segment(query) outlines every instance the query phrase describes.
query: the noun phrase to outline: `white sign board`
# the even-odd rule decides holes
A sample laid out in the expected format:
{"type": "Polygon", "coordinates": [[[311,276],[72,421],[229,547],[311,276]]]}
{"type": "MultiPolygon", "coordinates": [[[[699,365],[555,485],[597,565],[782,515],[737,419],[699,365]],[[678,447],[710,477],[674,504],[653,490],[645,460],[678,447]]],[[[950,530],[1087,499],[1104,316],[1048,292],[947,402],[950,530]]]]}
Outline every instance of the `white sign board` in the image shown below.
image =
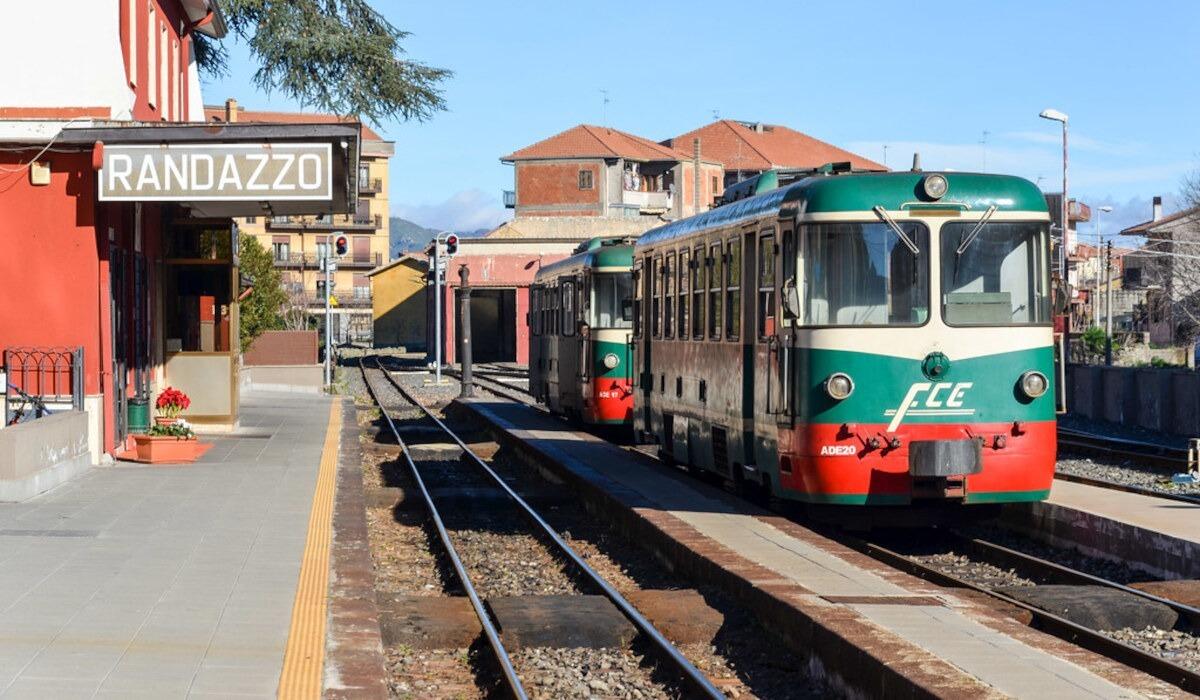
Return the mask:
{"type": "Polygon", "coordinates": [[[332,199],[332,145],[327,143],[104,145],[98,195],[100,201],[258,201],[281,200],[328,201],[332,199]]]}

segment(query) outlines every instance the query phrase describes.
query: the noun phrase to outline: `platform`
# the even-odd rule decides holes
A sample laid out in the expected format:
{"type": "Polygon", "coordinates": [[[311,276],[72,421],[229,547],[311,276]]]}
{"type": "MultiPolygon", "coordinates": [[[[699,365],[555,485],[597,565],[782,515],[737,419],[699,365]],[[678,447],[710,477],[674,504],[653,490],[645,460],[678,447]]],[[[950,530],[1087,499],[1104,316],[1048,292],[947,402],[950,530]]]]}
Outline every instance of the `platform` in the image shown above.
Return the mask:
{"type": "Polygon", "coordinates": [[[227,437],[207,438],[216,444],[197,464],[177,466],[124,465],[95,468],[41,496],[19,504],[0,504],[0,698],[144,697],[274,697],[280,682],[319,470],[334,417],[331,398],[251,393],[243,396],[240,431],[227,437]]]}
{"type": "MultiPolygon", "coordinates": [[[[693,550],[714,549],[713,560],[791,605],[798,618],[809,621],[802,637],[851,643],[846,646],[810,649],[831,673],[838,674],[838,648],[853,648],[871,657],[872,671],[883,674],[896,670],[916,686],[903,691],[950,695],[1000,694],[1018,697],[1126,698],[1171,691],[1154,680],[1023,626],[980,605],[879,565],[794,523],[773,516],[672,469],[650,465],[593,436],[571,431],[566,424],[530,407],[490,398],[463,401],[464,406],[503,430],[525,448],[558,462],[577,478],[604,491],[628,509],[657,518],[661,530],[675,533],[676,543],[693,550]]],[[[843,667],[840,680],[854,687],[863,677],[854,678],[843,667]]],[[[894,693],[895,687],[864,688],[869,695],[894,693]]]]}
{"type": "Polygon", "coordinates": [[[1117,560],[1137,566],[1154,576],[1169,579],[1200,579],[1200,505],[1108,489],[1056,479],[1047,502],[1005,508],[1005,520],[1054,544],[1063,544],[1079,548],[1090,555],[1117,560]]]}

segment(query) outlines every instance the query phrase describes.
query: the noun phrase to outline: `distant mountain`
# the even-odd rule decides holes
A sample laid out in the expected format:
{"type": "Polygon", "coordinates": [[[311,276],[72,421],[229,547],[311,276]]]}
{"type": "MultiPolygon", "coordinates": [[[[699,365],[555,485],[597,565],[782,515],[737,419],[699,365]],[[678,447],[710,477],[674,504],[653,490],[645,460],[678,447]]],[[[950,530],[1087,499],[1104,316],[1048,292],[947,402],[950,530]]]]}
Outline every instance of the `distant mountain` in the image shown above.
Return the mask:
{"type": "MultiPolygon", "coordinates": [[[[400,217],[390,217],[389,222],[390,246],[390,258],[394,259],[405,253],[424,251],[439,231],[438,229],[427,228],[400,217]]],[[[471,231],[459,231],[455,233],[464,238],[480,237],[489,232],[486,227],[471,231]]]]}

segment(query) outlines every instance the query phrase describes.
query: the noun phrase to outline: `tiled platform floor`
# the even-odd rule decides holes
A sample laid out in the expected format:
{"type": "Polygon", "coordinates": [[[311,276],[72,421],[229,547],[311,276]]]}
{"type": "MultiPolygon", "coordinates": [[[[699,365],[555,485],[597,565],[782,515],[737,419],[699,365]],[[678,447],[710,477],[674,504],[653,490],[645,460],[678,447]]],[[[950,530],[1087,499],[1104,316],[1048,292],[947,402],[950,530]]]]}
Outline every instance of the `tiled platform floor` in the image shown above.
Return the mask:
{"type": "Polygon", "coordinates": [[[277,689],[320,456],[330,414],[330,398],[252,393],[243,397],[240,432],[226,438],[209,438],[216,445],[196,464],[176,467],[120,466],[96,468],[48,493],[22,504],[0,504],[0,698],[273,696],[277,689]]]}

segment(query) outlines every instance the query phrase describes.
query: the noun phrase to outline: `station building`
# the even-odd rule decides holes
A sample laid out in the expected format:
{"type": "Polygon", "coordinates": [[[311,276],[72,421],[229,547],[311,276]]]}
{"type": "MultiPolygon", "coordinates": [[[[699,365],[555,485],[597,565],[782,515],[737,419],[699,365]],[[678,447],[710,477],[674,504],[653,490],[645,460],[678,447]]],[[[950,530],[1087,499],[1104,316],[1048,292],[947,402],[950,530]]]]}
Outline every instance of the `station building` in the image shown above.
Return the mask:
{"type": "MultiPolygon", "coordinates": [[[[0,342],[6,417],[0,432],[0,499],[23,499],[123,450],[129,430],[130,405],[171,385],[191,395],[190,419],[208,430],[230,430],[238,424],[239,299],[248,293],[238,274],[238,217],[352,212],[357,198],[360,127],[357,123],[206,124],[193,43],[196,34],[218,41],[227,32],[217,0],[124,0],[77,3],[66,13],[57,3],[17,3],[4,10],[13,27],[55,27],[54,57],[31,70],[8,70],[0,78],[0,230],[8,250],[0,259],[0,342]],[[20,393],[41,396],[55,411],[48,417],[6,425],[27,402],[20,393]]],[[[0,46],[0,58],[7,66],[31,66],[30,57],[45,54],[44,35],[13,31],[0,46]]]]}

